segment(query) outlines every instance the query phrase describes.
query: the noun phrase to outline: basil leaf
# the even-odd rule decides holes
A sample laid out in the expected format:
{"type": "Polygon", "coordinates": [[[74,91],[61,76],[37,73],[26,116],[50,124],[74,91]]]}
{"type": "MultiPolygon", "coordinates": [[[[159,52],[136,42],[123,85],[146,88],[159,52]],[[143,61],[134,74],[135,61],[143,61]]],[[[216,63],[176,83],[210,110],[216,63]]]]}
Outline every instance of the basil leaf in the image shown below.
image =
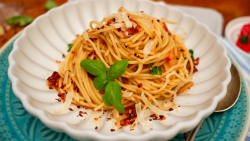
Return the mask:
{"type": "Polygon", "coordinates": [[[32,21],[35,19],[29,16],[15,16],[13,17],[12,17],[6,20],[7,23],[12,26],[21,26],[19,27],[24,26],[25,26],[32,22],[32,21]]]}
{"type": "Polygon", "coordinates": [[[120,113],[124,113],[125,112],[125,108],[124,107],[121,103],[122,97],[121,88],[119,84],[119,83],[113,81],[109,81],[107,85],[106,84],[105,93],[107,99],[111,104],[115,106],[115,107],[120,113]]]}
{"type": "MultiPolygon", "coordinates": [[[[248,35],[244,35],[246,36],[242,36],[240,39],[240,42],[243,44],[247,44],[249,41],[249,36],[248,35]]],[[[250,29],[249,28],[249,30],[250,30],[250,29]]]]}
{"type": "Polygon", "coordinates": [[[105,65],[100,61],[96,60],[94,60],[85,59],[81,61],[80,66],[86,70],[86,71],[95,76],[98,76],[102,74],[106,74],[106,69],[105,65]]]}
{"type": "Polygon", "coordinates": [[[105,89],[105,87],[109,81],[107,76],[105,75],[107,74],[103,74],[99,75],[99,76],[95,78],[93,82],[96,89],[99,90],[105,89]]]}
{"type": "Polygon", "coordinates": [[[59,5],[52,0],[47,0],[46,4],[45,5],[45,9],[48,11],[53,8],[57,7],[59,5]]]}
{"type": "Polygon", "coordinates": [[[102,100],[106,106],[112,106],[112,105],[108,100],[106,97],[105,93],[103,96],[102,94],[102,100]]]}
{"type": "Polygon", "coordinates": [[[74,45],[75,44],[71,43],[69,45],[68,43],[69,50],[68,48],[67,52],[71,52],[70,51],[74,45]]]}
{"type": "Polygon", "coordinates": [[[194,54],[193,50],[189,49],[191,50],[189,50],[191,58],[194,59],[193,53],[194,54]]]}
{"type": "Polygon", "coordinates": [[[109,69],[107,73],[108,78],[111,80],[113,80],[121,76],[125,71],[128,65],[128,61],[129,62],[127,59],[123,59],[123,60],[118,61],[113,64],[109,69]]]}
{"type": "Polygon", "coordinates": [[[150,73],[153,75],[162,75],[162,72],[161,67],[154,66],[154,68],[150,63],[149,67],[150,69],[150,73]]]}

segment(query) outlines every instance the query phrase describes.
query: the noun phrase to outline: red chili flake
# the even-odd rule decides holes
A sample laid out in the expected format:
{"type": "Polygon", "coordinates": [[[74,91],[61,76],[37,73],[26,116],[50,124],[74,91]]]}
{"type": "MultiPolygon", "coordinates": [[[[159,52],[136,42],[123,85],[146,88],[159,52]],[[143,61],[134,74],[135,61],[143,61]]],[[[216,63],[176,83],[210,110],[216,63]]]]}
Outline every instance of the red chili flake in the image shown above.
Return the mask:
{"type": "Polygon", "coordinates": [[[114,132],[116,130],[114,129],[110,129],[111,132],[114,132]]]}
{"type": "Polygon", "coordinates": [[[65,85],[63,83],[60,88],[63,89],[64,89],[65,85]]]}
{"type": "Polygon", "coordinates": [[[178,107],[180,107],[179,105],[178,107]]]}
{"type": "Polygon", "coordinates": [[[199,60],[200,58],[199,57],[194,60],[193,61],[193,62],[195,66],[198,65],[199,65],[199,60]]]}
{"type": "Polygon", "coordinates": [[[75,36],[78,37],[80,35],[78,34],[75,36]]]}
{"type": "Polygon", "coordinates": [[[125,23],[125,21],[122,21],[122,23],[125,23]]]}
{"type": "Polygon", "coordinates": [[[58,95],[61,99],[62,100],[64,101],[66,98],[66,94],[64,93],[59,93],[58,95]]]}
{"type": "Polygon", "coordinates": [[[142,82],[141,84],[140,82],[140,86],[143,86],[142,82]]]}
{"type": "Polygon", "coordinates": [[[72,51],[72,54],[75,54],[76,52],[77,51],[72,51]]]}
{"type": "Polygon", "coordinates": [[[88,109],[88,107],[86,106],[83,107],[86,109],[88,109]]]}
{"type": "Polygon", "coordinates": [[[171,33],[166,25],[167,24],[163,24],[164,29],[167,31],[169,36],[171,36],[171,33]]]}
{"type": "Polygon", "coordinates": [[[94,118],[94,120],[98,120],[98,118],[94,118]]]}
{"type": "Polygon", "coordinates": [[[111,119],[112,118],[107,118],[107,121],[111,119]]]}
{"type": "Polygon", "coordinates": [[[57,100],[59,102],[61,102],[61,98],[57,98],[59,99],[54,99],[57,100]]]}
{"type": "Polygon", "coordinates": [[[104,110],[105,113],[107,110],[104,110]]]}
{"type": "Polygon", "coordinates": [[[115,122],[115,126],[117,126],[117,122],[115,122]]]}
{"type": "Polygon", "coordinates": [[[168,57],[165,58],[168,62],[172,60],[168,57]]]}
{"type": "Polygon", "coordinates": [[[137,25],[134,29],[134,27],[130,28],[127,30],[129,34],[129,35],[133,35],[139,32],[140,31],[140,27],[138,26],[137,25]]]}
{"type": "Polygon", "coordinates": [[[157,22],[160,22],[160,19],[157,19],[157,22]]]}
{"type": "Polygon", "coordinates": [[[104,27],[106,26],[102,26],[102,29],[106,28],[104,27]]]}
{"type": "Polygon", "coordinates": [[[159,118],[155,115],[157,114],[152,114],[154,115],[149,116],[153,118],[153,120],[157,120],[159,118]]]}
{"type": "Polygon", "coordinates": [[[97,131],[98,127],[98,126],[96,126],[95,128],[97,131]]]}
{"type": "Polygon", "coordinates": [[[70,111],[75,111],[71,108],[69,108],[70,111]]]}
{"type": "Polygon", "coordinates": [[[135,99],[138,99],[136,98],[138,97],[134,96],[135,99]]]}
{"type": "Polygon", "coordinates": [[[152,121],[152,119],[149,119],[149,121],[152,121]]]}
{"type": "Polygon", "coordinates": [[[170,102],[173,102],[173,99],[171,99],[170,102]]]}
{"type": "Polygon", "coordinates": [[[130,131],[133,131],[135,129],[130,129],[130,131]]]}
{"type": "Polygon", "coordinates": [[[57,61],[56,59],[56,63],[59,63],[58,59],[57,61]]]}
{"type": "Polygon", "coordinates": [[[48,83],[49,89],[53,89],[53,88],[57,89],[59,85],[58,82],[61,77],[58,72],[54,71],[52,75],[47,79],[48,81],[48,83]]]}
{"type": "Polygon", "coordinates": [[[170,108],[169,111],[173,111],[173,108],[170,108]]]}
{"type": "Polygon", "coordinates": [[[130,106],[128,106],[124,109],[130,109],[130,106]]]}
{"type": "Polygon", "coordinates": [[[79,93],[79,90],[78,86],[74,86],[74,88],[73,89],[79,93]]]}
{"type": "Polygon", "coordinates": [[[193,71],[194,73],[198,71],[198,70],[194,65],[194,70],[193,71]]]}
{"type": "Polygon", "coordinates": [[[139,54],[137,57],[140,58],[139,54]]]}

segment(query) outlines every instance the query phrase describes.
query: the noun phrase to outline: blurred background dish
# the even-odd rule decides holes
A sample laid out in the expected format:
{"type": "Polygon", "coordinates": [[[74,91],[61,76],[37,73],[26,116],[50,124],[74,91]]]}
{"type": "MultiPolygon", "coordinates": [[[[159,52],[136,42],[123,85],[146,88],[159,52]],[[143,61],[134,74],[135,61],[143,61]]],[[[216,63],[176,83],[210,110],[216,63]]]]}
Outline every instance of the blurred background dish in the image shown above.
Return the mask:
{"type": "MultiPolygon", "coordinates": [[[[236,46],[237,46],[236,43],[239,37],[241,30],[243,26],[250,23],[250,16],[246,16],[242,17],[239,17],[232,20],[228,23],[225,29],[225,35],[228,40],[233,44],[236,46]]],[[[246,52],[242,50],[238,47],[237,51],[238,49],[241,52],[250,59],[250,52],[246,52]]]]}

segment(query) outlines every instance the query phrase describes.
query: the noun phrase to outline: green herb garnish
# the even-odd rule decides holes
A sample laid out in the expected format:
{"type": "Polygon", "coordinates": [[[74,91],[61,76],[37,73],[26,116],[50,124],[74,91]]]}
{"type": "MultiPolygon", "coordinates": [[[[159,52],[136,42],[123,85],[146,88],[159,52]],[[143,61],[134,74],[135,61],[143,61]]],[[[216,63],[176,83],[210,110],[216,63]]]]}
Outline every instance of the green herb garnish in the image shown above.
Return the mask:
{"type": "Polygon", "coordinates": [[[162,72],[161,67],[153,66],[151,64],[149,65],[150,73],[153,75],[162,75],[162,72]]]}
{"type": "Polygon", "coordinates": [[[15,16],[13,17],[12,17],[6,20],[7,23],[12,26],[19,26],[20,27],[25,26],[32,22],[32,21],[35,19],[29,16],[15,16]]]}
{"type": "Polygon", "coordinates": [[[70,51],[74,45],[72,44],[74,43],[70,43],[69,45],[68,43],[68,47],[69,47],[67,51],[67,52],[71,52],[70,51]]]}
{"type": "Polygon", "coordinates": [[[107,75],[106,72],[106,68],[104,64],[100,61],[96,60],[93,60],[85,59],[81,61],[80,66],[86,70],[86,71],[95,76],[97,76],[94,80],[93,82],[96,89],[99,90],[105,89],[105,93],[106,94],[102,95],[102,99],[106,106],[110,106],[114,105],[114,106],[120,113],[124,113],[125,112],[125,108],[124,107],[121,103],[122,98],[121,87],[118,82],[111,81],[121,76],[125,71],[128,65],[128,63],[129,61],[125,59],[123,60],[118,61],[111,66],[108,70],[107,75]]]}
{"type": "Polygon", "coordinates": [[[110,67],[107,73],[107,75],[109,79],[109,80],[113,80],[119,77],[124,73],[126,69],[128,64],[128,60],[125,59],[123,60],[118,61],[110,67]]]}
{"type": "Polygon", "coordinates": [[[240,42],[243,44],[247,44],[249,42],[249,38],[248,35],[245,35],[240,38],[240,42]]]}
{"type": "Polygon", "coordinates": [[[45,5],[45,9],[48,11],[52,9],[53,8],[57,7],[59,5],[52,0],[47,0],[47,1],[45,5]]]}
{"type": "Polygon", "coordinates": [[[183,55],[184,60],[188,59],[184,56],[184,52],[183,55]]]}
{"type": "Polygon", "coordinates": [[[189,52],[192,59],[194,59],[193,53],[194,54],[193,50],[190,49],[189,52]]]}

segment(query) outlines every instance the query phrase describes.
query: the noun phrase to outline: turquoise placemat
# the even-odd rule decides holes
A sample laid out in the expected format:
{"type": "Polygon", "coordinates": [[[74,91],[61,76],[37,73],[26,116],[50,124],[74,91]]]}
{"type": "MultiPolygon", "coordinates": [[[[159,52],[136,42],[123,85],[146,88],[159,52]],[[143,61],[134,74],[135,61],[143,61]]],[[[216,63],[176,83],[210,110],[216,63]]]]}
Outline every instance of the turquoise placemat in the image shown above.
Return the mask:
{"type": "MultiPolygon", "coordinates": [[[[64,133],[56,132],[47,127],[37,118],[29,114],[24,108],[20,100],[13,93],[10,80],[9,81],[7,73],[8,67],[8,56],[11,51],[13,47],[13,41],[0,55],[0,141],[43,141],[47,140],[56,141],[76,141],[64,133]]],[[[229,110],[225,112],[219,113],[213,113],[212,115],[205,119],[199,131],[196,136],[195,141],[206,141],[210,140],[221,141],[229,141],[238,140],[243,137],[243,132],[249,128],[247,124],[249,109],[249,97],[247,89],[247,84],[243,78],[242,85],[242,90],[239,99],[235,105],[229,110]]],[[[175,138],[171,140],[175,141],[185,140],[184,134],[178,134],[175,138]]],[[[231,58],[232,63],[236,64],[236,63],[231,58]]]]}

